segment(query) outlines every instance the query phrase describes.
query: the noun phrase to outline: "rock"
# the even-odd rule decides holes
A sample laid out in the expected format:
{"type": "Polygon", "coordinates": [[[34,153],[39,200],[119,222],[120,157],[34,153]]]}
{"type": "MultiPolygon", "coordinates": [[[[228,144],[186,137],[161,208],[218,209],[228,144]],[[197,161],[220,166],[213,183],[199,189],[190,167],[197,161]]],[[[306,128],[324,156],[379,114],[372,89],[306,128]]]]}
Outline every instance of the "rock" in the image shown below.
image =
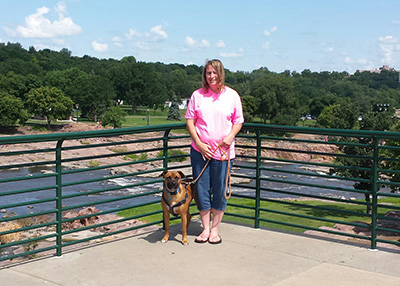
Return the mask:
{"type": "MultiPolygon", "coordinates": [[[[3,235],[0,235],[0,244],[6,244],[14,241],[18,241],[19,240],[21,236],[21,232],[16,232],[12,233],[3,235]]],[[[22,227],[19,223],[13,222],[8,222],[0,224],[0,232],[8,231],[11,230],[18,229],[22,227]]]]}
{"type": "MultiPolygon", "coordinates": [[[[93,224],[97,223],[96,222],[99,218],[99,216],[95,215],[87,218],[81,218],[78,220],[70,221],[65,223],[64,222],[62,227],[63,229],[64,230],[68,230],[80,228],[86,226],[93,224]]],[[[73,211],[66,213],[63,217],[63,219],[69,219],[81,216],[91,215],[92,214],[100,212],[97,208],[93,207],[82,208],[79,212],[71,212],[73,211]]]]}

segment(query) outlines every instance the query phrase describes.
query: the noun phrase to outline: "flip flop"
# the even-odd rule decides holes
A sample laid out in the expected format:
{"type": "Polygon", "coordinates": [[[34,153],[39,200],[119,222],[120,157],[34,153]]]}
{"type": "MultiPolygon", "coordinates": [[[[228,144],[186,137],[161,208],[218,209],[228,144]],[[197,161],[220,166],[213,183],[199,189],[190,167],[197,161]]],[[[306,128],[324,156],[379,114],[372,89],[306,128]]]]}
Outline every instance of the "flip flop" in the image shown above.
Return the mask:
{"type": "Polygon", "coordinates": [[[222,239],[218,234],[219,240],[215,241],[210,241],[210,239],[208,239],[208,242],[211,244],[218,244],[222,243],[222,239]]]}
{"type": "Polygon", "coordinates": [[[209,238],[205,237],[198,236],[195,240],[196,243],[204,243],[208,242],[208,239],[209,238]],[[201,239],[198,238],[205,238],[205,240],[201,239]]]}

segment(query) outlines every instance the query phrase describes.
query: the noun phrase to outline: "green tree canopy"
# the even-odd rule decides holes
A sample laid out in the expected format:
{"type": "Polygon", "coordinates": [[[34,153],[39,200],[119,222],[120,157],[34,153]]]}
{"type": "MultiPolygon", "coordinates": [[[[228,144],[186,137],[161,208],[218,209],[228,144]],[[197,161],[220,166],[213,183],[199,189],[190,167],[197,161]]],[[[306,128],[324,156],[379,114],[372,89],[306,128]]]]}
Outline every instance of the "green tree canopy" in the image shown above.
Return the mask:
{"type": "Polygon", "coordinates": [[[0,126],[13,126],[18,122],[22,125],[24,125],[28,119],[28,113],[24,108],[23,103],[21,99],[14,96],[6,93],[0,90],[0,126]]]}
{"type": "Polygon", "coordinates": [[[114,106],[112,107],[111,107],[106,111],[102,117],[102,123],[101,121],[102,126],[112,126],[114,129],[122,127],[122,124],[125,120],[126,112],[124,111],[119,107],[114,106]]]}
{"type": "Polygon", "coordinates": [[[45,117],[48,123],[48,129],[50,129],[50,124],[52,120],[63,119],[68,118],[71,114],[73,106],[73,102],[70,98],[63,95],[62,91],[57,88],[53,87],[39,87],[41,88],[32,89],[28,94],[26,102],[29,111],[32,113],[42,117],[45,117]]]}

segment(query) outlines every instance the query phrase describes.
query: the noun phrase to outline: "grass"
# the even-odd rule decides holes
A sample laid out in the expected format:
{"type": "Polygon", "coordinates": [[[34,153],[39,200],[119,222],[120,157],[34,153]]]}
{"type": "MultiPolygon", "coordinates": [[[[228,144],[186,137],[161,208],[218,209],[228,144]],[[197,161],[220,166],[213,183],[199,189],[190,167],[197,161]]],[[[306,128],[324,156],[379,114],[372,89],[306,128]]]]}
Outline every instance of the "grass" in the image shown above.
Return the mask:
{"type": "MultiPolygon", "coordinates": [[[[370,224],[370,218],[364,215],[366,207],[362,205],[340,203],[316,200],[308,200],[304,201],[291,201],[302,205],[292,205],[288,204],[262,201],[260,205],[262,209],[272,210],[272,212],[261,211],[261,218],[282,222],[283,224],[261,222],[259,226],[294,232],[304,232],[304,228],[296,227],[284,224],[290,224],[304,225],[310,228],[318,228],[322,226],[333,227],[337,222],[333,222],[317,220],[318,218],[343,222],[360,222],[370,224]],[[287,212],[298,216],[292,216],[280,214],[280,212],[287,212]],[[304,218],[299,216],[309,216],[316,219],[304,218]],[[353,212],[354,214],[346,212],[353,212]]],[[[254,225],[254,220],[236,216],[239,215],[254,218],[254,201],[248,199],[230,198],[228,204],[224,221],[250,225],[254,225]],[[238,205],[248,207],[246,208],[232,205],[238,205]],[[229,214],[236,214],[234,216],[229,214]]],[[[153,213],[159,211],[158,213],[143,217],[140,219],[146,222],[154,222],[162,219],[161,204],[154,204],[141,207],[125,210],[118,213],[119,216],[126,217],[130,217],[148,213],[153,213]]],[[[380,199],[378,203],[387,204],[389,209],[392,206],[400,207],[400,198],[388,198],[384,199],[380,199]]],[[[389,210],[380,206],[378,214],[383,215],[389,210]]],[[[196,206],[191,206],[191,213],[198,213],[196,206]]],[[[179,218],[170,222],[172,224],[181,223],[179,218]]]]}

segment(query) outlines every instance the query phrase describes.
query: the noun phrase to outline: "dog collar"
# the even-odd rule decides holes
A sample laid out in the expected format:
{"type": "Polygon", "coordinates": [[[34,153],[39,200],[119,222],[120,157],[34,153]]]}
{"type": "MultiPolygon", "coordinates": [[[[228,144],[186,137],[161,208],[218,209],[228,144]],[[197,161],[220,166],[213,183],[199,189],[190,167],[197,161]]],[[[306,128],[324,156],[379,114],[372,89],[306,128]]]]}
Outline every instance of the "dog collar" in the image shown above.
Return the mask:
{"type": "Polygon", "coordinates": [[[172,192],[167,189],[169,188],[165,188],[167,192],[171,195],[175,195],[179,192],[180,188],[179,186],[176,190],[177,191],[172,192]]]}

